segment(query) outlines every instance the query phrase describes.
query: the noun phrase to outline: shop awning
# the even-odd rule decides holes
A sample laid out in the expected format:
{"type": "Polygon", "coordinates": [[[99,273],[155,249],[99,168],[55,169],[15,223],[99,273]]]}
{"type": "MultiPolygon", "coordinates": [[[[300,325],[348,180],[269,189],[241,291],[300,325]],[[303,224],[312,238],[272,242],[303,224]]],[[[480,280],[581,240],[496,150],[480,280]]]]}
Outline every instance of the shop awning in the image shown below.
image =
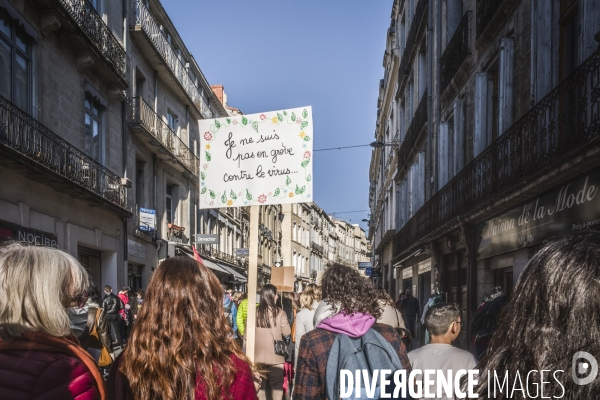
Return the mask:
{"type": "Polygon", "coordinates": [[[233,269],[233,268],[223,264],[219,264],[219,266],[227,271],[233,275],[235,280],[240,282],[243,283],[247,282],[247,278],[243,275],[233,269]]]}

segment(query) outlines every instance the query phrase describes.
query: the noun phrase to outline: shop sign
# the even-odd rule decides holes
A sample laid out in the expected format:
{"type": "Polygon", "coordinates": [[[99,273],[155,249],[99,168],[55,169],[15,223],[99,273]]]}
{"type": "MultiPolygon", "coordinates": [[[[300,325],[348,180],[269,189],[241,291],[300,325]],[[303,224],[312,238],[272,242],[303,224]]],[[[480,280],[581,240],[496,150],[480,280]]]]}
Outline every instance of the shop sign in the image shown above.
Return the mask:
{"type": "Polygon", "coordinates": [[[135,241],[130,239],[128,239],[128,255],[134,256],[143,259],[147,258],[146,257],[146,246],[135,241]]]}
{"type": "Polygon", "coordinates": [[[372,268],[366,268],[365,271],[365,275],[368,276],[372,276],[372,268]]]}
{"type": "Polygon", "coordinates": [[[540,244],[545,240],[554,236],[589,228],[600,228],[600,196],[598,192],[600,185],[600,168],[565,183],[546,192],[516,207],[500,216],[487,221],[483,225],[481,235],[481,241],[478,251],[478,258],[485,258],[522,248],[540,244]]]}
{"type": "Polygon", "coordinates": [[[431,258],[427,259],[418,263],[418,275],[431,271],[431,258]]]}
{"type": "Polygon", "coordinates": [[[0,221],[0,243],[4,241],[11,240],[28,243],[30,245],[49,247],[57,247],[57,236],[54,234],[23,227],[18,225],[6,222],[0,221]]]}
{"type": "Polygon", "coordinates": [[[370,262],[358,262],[358,268],[361,269],[372,268],[372,263],[370,262]]]}
{"type": "Polygon", "coordinates": [[[218,234],[198,234],[196,237],[196,242],[198,245],[207,244],[219,244],[220,242],[220,235],[218,234]]]}
{"type": "Polygon", "coordinates": [[[156,224],[156,214],[155,210],[143,208],[139,208],[139,225],[138,230],[146,232],[154,232],[156,224]]]}
{"type": "Polygon", "coordinates": [[[412,266],[407,268],[406,267],[403,271],[402,269],[402,279],[407,279],[412,278],[412,266]]]}

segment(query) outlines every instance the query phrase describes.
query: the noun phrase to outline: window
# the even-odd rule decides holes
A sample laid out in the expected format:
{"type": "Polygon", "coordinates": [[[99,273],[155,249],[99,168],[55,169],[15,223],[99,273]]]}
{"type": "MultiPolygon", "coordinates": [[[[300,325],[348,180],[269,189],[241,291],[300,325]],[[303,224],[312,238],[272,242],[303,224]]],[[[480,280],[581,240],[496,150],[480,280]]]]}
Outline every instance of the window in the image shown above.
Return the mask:
{"type": "Polygon", "coordinates": [[[178,133],[178,118],[172,111],[168,110],[167,113],[167,123],[170,128],[176,133],[178,133]]]}
{"type": "Polygon", "coordinates": [[[142,289],[142,282],[143,266],[135,264],[128,264],[128,285],[132,291],[136,291],[142,289]]]}
{"type": "Polygon", "coordinates": [[[560,62],[560,80],[565,78],[578,66],[578,49],[579,45],[578,41],[579,33],[579,18],[578,1],[574,0],[560,0],[561,7],[560,28],[560,48],[559,52],[560,62]]]}
{"type": "Polygon", "coordinates": [[[13,20],[5,9],[0,8],[0,72],[0,95],[7,99],[26,112],[31,113],[32,98],[31,93],[31,50],[33,39],[26,33],[24,28],[18,25],[17,21],[13,20]]]}
{"type": "Polygon", "coordinates": [[[166,205],[165,209],[167,221],[167,223],[174,223],[175,211],[175,185],[166,184],[166,205]]]}
{"type": "Polygon", "coordinates": [[[96,97],[95,99],[90,93],[86,93],[85,100],[85,126],[84,149],[89,156],[102,164],[102,128],[101,124],[102,120],[102,106],[96,97]]]}

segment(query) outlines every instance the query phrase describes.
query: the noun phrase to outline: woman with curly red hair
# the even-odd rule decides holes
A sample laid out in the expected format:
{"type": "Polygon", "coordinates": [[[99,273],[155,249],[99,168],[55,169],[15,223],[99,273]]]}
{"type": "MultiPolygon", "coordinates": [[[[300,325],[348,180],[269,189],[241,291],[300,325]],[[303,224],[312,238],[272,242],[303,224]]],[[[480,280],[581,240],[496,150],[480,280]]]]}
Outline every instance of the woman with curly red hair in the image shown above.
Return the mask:
{"type": "Polygon", "coordinates": [[[217,278],[201,263],[187,257],[173,257],[163,261],[155,271],[147,288],[144,304],[139,313],[129,342],[124,352],[115,360],[109,376],[109,396],[114,399],[156,399],[173,400],[252,399],[257,397],[249,362],[238,346],[226,321],[222,304],[223,290],[217,278]]]}

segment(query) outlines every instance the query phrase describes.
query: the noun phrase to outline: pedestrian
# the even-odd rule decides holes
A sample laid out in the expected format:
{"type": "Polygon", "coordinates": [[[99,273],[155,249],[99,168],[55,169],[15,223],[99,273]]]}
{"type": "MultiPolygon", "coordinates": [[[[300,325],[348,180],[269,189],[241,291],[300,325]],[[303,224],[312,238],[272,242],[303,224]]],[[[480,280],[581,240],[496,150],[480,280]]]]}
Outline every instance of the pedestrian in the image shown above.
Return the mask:
{"type": "Polygon", "coordinates": [[[82,347],[91,354],[104,376],[108,376],[108,367],[112,364],[113,360],[110,354],[114,352],[110,335],[104,312],[101,306],[99,290],[92,284],[88,290],[88,297],[87,304],[88,314],[85,329],[78,339],[82,347]]]}
{"type": "Polygon", "coordinates": [[[391,326],[394,328],[406,329],[405,326],[402,314],[397,310],[392,298],[382,287],[375,287],[378,297],[378,301],[382,312],[381,316],[377,320],[377,322],[391,326]]]}
{"type": "Polygon", "coordinates": [[[339,376],[329,374],[327,366],[331,356],[331,363],[334,367],[333,371],[339,373],[339,369],[335,368],[339,360],[333,359],[348,349],[336,348],[336,352],[332,353],[333,346],[341,338],[356,340],[361,339],[366,335],[382,338],[381,344],[394,353],[387,355],[397,361],[398,367],[410,372],[410,364],[400,338],[393,328],[376,322],[381,313],[376,293],[371,282],[354,269],[340,264],[333,264],[328,267],[322,278],[322,291],[323,299],[315,311],[314,320],[315,329],[307,333],[301,338],[297,366],[293,396],[294,400],[315,400],[327,397],[333,399],[334,395],[328,388],[339,376]]]}
{"type": "Polygon", "coordinates": [[[136,302],[134,307],[133,308],[134,312],[133,310],[134,320],[138,319],[137,318],[137,316],[141,309],[143,305],[144,300],[143,299],[144,294],[142,290],[138,290],[136,294],[136,302]]]}
{"type": "MultiPolygon", "coordinates": [[[[430,335],[430,343],[421,348],[407,353],[413,369],[422,371],[429,370],[439,371],[447,377],[449,372],[453,378],[457,371],[474,369],[477,363],[473,355],[469,352],[452,346],[452,342],[458,337],[463,323],[459,307],[453,304],[439,303],[430,307],[425,316],[425,327],[430,335]]],[[[428,388],[423,387],[423,393],[436,393],[437,385],[434,380],[428,388]]],[[[442,392],[442,397],[435,397],[440,400],[452,400],[442,392]]],[[[417,376],[417,385],[422,385],[421,378],[417,376]]]]}
{"type": "Polygon", "coordinates": [[[245,336],[245,330],[247,318],[247,314],[248,302],[247,293],[244,293],[240,300],[236,317],[236,324],[240,335],[245,336]]]}
{"type": "Polygon", "coordinates": [[[119,312],[120,319],[119,324],[120,333],[124,344],[127,342],[128,335],[129,315],[130,306],[129,303],[129,287],[125,286],[121,290],[118,295],[119,299],[123,302],[123,308],[119,312]]]}
{"type": "Polygon", "coordinates": [[[294,364],[297,365],[297,361],[301,339],[303,335],[313,330],[314,328],[314,323],[313,321],[315,312],[320,300],[320,288],[315,284],[309,284],[300,295],[300,303],[301,309],[296,316],[294,337],[293,338],[295,342],[295,360],[294,364]]]}
{"type": "Polygon", "coordinates": [[[103,400],[107,398],[102,376],[90,354],[83,349],[72,334],[67,309],[71,307],[81,308],[86,303],[89,278],[87,271],[68,253],[49,247],[28,246],[12,243],[0,248],[0,399],[37,399],[41,398],[90,400],[99,398],[103,400]]]}
{"type": "Polygon", "coordinates": [[[120,329],[120,311],[124,308],[124,304],[121,299],[112,293],[112,288],[109,284],[104,287],[105,295],[102,302],[102,307],[106,316],[106,320],[108,324],[110,333],[112,340],[117,342],[118,346],[123,347],[123,342],[120,329]]]}
{"type": "Polygon", "coordinates": [[[402,314],[402,309],[401,304],[403,299],[404,301],[405,297],[405,294],[401,292],[399,294],[398,301],[395,303],[396,307],[401,314],[402,314]]]}
{"type": "Polygon", "coordinates": [[[478,365],[480,384],[474,393],[484,400],[490,398],[488,393],[494,393],[494,387],[488,387],[488,379],[494,380],[494,371],[503,378],[507,375],[509,394],[495,386],[495,399],[524,398],[526,393],[518,387],[525,385],[533,398],[536,388],[543,388],[543,397],[548,398],[577,399],[600,399],[600,379],[590,378],[586,384],[582,378],[596,376],[597,360],[600,360],[600,323],[600,233],[593,231],[584,231],[551,239],[530,259],[520,276],[500,315],[497,327],[487,351],[478,365]]]}
{"type": "Polygon", "coordinates": [[[238,335],[237,321],[237,307],[235,303],[230,298],[225,292],[223,295],[223,307],[225,316],[228,324],[232,330],[233,334],[233,337],[237,339],[238,335]]]}
{"type": "Polygon", "coordinates": [[[419,301],[412,294],[412,289],[407,289],[405,293],[405,298],[401,302],[400,306],[402,310],[404,321],[405,327],[410,333],[413,338],[417,337],[416,333],[417,320],[420,319],[421,311],[419,301]]]}
{"type": "Polygon", "coordinates": [[[256,393],[249,361],[235,343],[225,319],[223,309],[223,290],[216,276],[200,262],[188,257],[172,257],[163,261],[155,270],[145,292],[145,305],[140,311],[128,345],[112,366],[108,380],[109,396],[114,400],[152,399],[175,400],[199,400],[225,398],[236,400],[253,399],[256,393]]]}
{"type": "MultiPolygon", "coordinates": [[[[259,392],[259,399],[266,399],[269,393],[269,398],[276,400],[281,400],[283,397],[284,367],[285,357],[275,352],[274,343],[284,341],[291,333],[291,329],[285,312],[277,306],[278,296],[276,286],[269,284],[265,284],[260,291],[260,300],[256,314],[255,353],[255,362],[260,370],[266,371],[266,379],[263,379],[262,385],[259,392]]],[[[287,343],[285,348],[287,351],[287,343]]]]}

